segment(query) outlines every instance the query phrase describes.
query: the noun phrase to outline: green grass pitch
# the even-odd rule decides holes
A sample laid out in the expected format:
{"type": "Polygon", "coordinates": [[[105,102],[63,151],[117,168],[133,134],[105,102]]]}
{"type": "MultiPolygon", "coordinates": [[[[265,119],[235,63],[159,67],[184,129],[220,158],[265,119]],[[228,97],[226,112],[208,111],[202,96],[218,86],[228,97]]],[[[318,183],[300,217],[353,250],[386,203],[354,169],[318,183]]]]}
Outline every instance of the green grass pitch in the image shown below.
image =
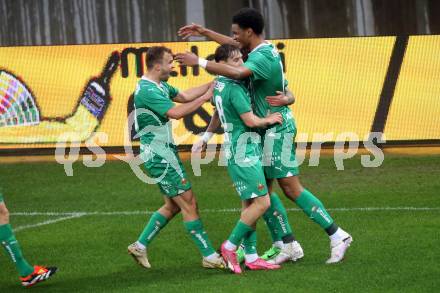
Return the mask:
{"type": "MultiPolygon", "coordinates": [[[[345,162],[345,171],[337,171],[331,156],[322,158],[319,167],[301,166],[301,182],[322,200],[338,224],[352,234],[354,241],[343,262],[336,265],[325,265],[329,252],[329,242],[326,234],[283,196],[296,237],[304,247],[305,257],[300,262],[285,264],[280,271],[261,272],[245,271],[242,276],[233,275],[226,271],[208,270],[202,268],[200,255],[185,232],[179,215],[162,231],[149,248],[149,257],[153,268],[147,271],[136,265],[126,252],[126,247],[137,238],[149,217],[148,211],[153,211],[161,205],[162,199],[157,187],[144,184],[134,176],[127,164],[120,162],[107,162],[102,168],[87,168],[81,163],[73,164],[74,177],[64,175],[63,166],[55,163],[9,164],[0,165],[1,184],[11,216],[11,224],[18,230],[16,235],[29,262],[59,266],[59,272],[50,280],[36,286],[31,290],[50,292],[112,292],[323,292],[352,291],[401,292],[437,291],[440,286],[440,156],[398,156],[386,155],[383,165],[378,168],[363,168],[358,156],[345,162]]],[[[202,177],[190,176],[205,226],[216,248],[227,237],[239,216],[238,208],[240,203],[224,168],[212,163],[202,168],[202,177]]],[[[15,270],[4,253],[0,252],[0,292],[23,292],[15,270]]],[[[258,224],[259,253],[263,253],[270,245],[269,233],[261,220],[258,224]]],[[[192,174],[189,164],[185,163],[188,174],[192,174]]]]}

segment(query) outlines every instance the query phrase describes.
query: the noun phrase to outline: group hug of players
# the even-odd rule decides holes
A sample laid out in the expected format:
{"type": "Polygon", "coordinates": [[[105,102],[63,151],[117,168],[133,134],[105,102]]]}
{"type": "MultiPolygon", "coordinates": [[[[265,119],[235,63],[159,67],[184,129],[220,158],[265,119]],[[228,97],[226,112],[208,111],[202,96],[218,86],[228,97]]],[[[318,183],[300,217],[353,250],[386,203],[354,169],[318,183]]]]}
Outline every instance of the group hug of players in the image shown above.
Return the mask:
{"type": "Polygon", "coordinates": [[[151,47],[147,53],[147,72],[138,83],[135,94],[136,127],[138,131],[155,126],[154,130],[141,134],[141,153],[148,175],[158,179],[158,185],[164,196],[164,205],[153,214],[137,241],[128,247],[129,252],[139,264],[146,268],[151,267],[147,257],[147,248],[154,238],[177,213],[182,212],[185,227],[202,255],[202,266],[209,268],[227,268],[238,275],[242,272],[241,261],[249,270],[267,270],[278,269],[283,262],[300,260],[304,255],[302,248],[296,239],[287,218],[286,210],[278,196],[271,188],[276,179],[284,194],[297,205],[328,234],[330,239],[331,254],[326,263],[336,263],[342,260],[352,241],[352,236],[338,227],[319,199],[300,184],[298,166],[285,162],[295,162],[295,151],[292,141],[296,134],[296,126],[288,105],[294,102],[294,98],[287,88],[287,82],[284,77],[282,61],[275,47],[263,38],[264,19],[256,9],[243,8],[234,15],[232,23],[232,37],[225,36],[196,24],[187,25],[179,30],[178,34],[184,38],[202,35],[220,44],[215,53],[215,61],[208,61],[191,53],[179,53],[174,56],[167,47],[151,47]],[[215,129],[221,124],[224,130],[224,154],[227,161],[227,170],[241,199],[242,205],[241,215],[227,240],[222,243],[219,255],[215,250],[204,228],[197,210],[196,200],[172,139],[169,119],[179,119],[193,112],[210,99],[214,105],[215,112],[206,131],[199,142],[193,146],[193,152],[199,152],[205,147],[215,129]],[[218,77],[213,82],[181,92],[167,83],[175,60],[182,64],[190,66],[198,65],[218,77]],[[265,220],[274,245],[260,257],[257,252],[256,222],[261,217],[265,220]],[[174,102],[183,103],[175,107],[174,102]],[[247,60],[243,62],[242,52],[247,60]]]}
{"type": "MultiPolygon", "coordinates": [[[[237,274],[242,273],[241,262],[250,270],[268,270],[279,269],[281,264],[288,261],[296,261],[304,257],[304,253],[289,224],[285,207],[273,188],[273,181],[277,181],[286,197],[297,204],[309,218],[319,225],[329,235],[331,252],[327,264],[336,263],[342,260],[353,239],[349,234],[336,225],[320,200],[300,184],[298,166],[285,162],[295,162],[295,149],[292,142],[296,134],[296,126],[289,107],[295,99],[288,89],[281,59],[275,47],[263,38],[264,19],[256,9],[242,8],[232,18],[232,37],[220,34],[196,24],[186,25],[177,33],[185,39],[191,36],[204,36],[220,44],[215,53],[215,61],[209,61],[187,52],[174,55],[170,49],[162,46],[150,47],[147,53],[147,72],[138,83],[134,94],[135,128],[141,138],[141,154],[147,174],[156,179],[165,203],[153,213],[137,241],[128,246],[128,252],[141,267],[150,268],[147,253],[149,244],[176,214],[182,213],[185,228],[202,255],[202,266],[208,268],[228,269],[237,274]],[[222,244],[218,255],[204,228],[197,209],[197,203],[172,137],[170,119],[179,119],[193,112],[210,100],[215,107],[215,112],[201,140],[194,144],[192,152],[200,152],[205,148],[215,129],[221,125],[224,130],[224,154],[227,161],[227,170],[241,199],[242,207],[240,218],[226,240],[222,244]],[[175,61],[190,66],[198,65],[218,77],[214,81],[185,91],[180,91],[167,83],[175,61]],[[260,256],[257,251],[256,221],[263,217],[272,239],[273,246],[260,256]]],[[[9,222],[8,211],[0,193],[0,241],[18,270],[23,286],[31,286],[50,277],[58,270],[54,267],[31,266],[24,258],[9,222]]]]}

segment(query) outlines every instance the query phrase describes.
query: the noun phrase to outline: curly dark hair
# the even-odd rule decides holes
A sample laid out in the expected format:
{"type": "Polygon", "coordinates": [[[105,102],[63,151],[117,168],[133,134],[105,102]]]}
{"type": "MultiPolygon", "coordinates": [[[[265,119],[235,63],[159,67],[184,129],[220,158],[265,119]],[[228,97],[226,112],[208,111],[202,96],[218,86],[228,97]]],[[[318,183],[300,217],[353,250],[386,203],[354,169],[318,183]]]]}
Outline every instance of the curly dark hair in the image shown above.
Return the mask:
{"type": "Polygon", "coordinates": [[[258,10],[251,8],[242,8],[233,16],[232,21],[233,24],[237,24],[240,28],[244,29],[251,28],[254,32],[254,33],[258,35],[262,34],[264,27],[264,20],[262,15],[258,10]]]}

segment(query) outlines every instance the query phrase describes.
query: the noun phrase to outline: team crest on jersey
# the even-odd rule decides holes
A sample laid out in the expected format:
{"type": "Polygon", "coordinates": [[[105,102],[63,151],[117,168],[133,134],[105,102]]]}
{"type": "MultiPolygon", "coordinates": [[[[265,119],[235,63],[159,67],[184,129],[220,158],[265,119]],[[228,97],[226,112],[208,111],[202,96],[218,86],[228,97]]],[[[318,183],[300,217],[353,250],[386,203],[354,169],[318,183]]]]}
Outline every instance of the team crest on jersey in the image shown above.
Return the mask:
{"type": "Polygon", "coordinates": [[[187,182],[186,178],[182,178],[181,181],[181,182],[184,186],[187,182]]]}
{"type": "Polygon", "coordinates": [[[264,189],[264,185],[261,183],[259,183],[257,188],[258,188],[259,191],[262,191],[264,189]]]}

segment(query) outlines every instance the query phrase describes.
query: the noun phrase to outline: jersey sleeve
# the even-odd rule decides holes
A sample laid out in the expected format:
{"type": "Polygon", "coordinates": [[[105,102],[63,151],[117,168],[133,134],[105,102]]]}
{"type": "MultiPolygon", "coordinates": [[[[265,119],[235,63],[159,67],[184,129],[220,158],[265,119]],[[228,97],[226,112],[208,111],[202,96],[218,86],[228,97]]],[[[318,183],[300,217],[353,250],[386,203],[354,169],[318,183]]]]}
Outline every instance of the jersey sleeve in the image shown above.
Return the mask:
{"type": "Polygon", "coordinates": [[[254,80],[266,80],[270,78],[270,70],[271,66],[269,60],[259,52],[255,52],[254,54],[250,54],[247,60],[244,64],[244,66],[248,68],[251,72],[252,70],[252,75],[254,80]]]}
{"type": "Polygon", "coordinates": [[[179,94],[179,90],[176,88],[165,82],[164,83],[164,84],[167,88],[169,92],[170,98],[173,99],[179,94]]]}
{"type": "Polygon", "coordinates": [[[149,109],[156,113],[162,117],[167,118],[166,114],[170,109],[174,107],[174,103],[169,99],[160,94],[158,90],[142,88],[136,95],[135,98],[135,102],[136,108],[144,108],[149,109]]]}
{"type": "Polygon", "coordinates": [[[251,107],[250,100],[249,96],[247,95],[244,89],[239,86],[233,86],[230,93],[230,101],[236,112],[240,115],[252,111],[251,107]]]}

